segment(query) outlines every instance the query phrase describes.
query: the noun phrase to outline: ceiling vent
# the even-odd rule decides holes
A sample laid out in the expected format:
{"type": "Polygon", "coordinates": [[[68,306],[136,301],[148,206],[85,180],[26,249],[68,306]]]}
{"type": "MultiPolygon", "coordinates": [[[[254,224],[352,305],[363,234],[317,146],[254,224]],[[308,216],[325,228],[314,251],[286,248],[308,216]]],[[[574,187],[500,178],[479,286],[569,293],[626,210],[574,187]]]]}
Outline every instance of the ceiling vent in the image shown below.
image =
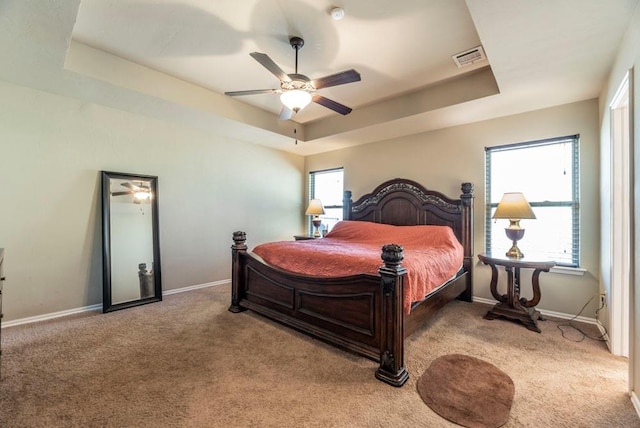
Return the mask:
{"type": "Polygon", "coordinates": [[[482,46],[478,46],[469,50],[453,55],[452,58],[459,69],[460,68],[470,65],[479,61],[487,60],[482,46]]]}

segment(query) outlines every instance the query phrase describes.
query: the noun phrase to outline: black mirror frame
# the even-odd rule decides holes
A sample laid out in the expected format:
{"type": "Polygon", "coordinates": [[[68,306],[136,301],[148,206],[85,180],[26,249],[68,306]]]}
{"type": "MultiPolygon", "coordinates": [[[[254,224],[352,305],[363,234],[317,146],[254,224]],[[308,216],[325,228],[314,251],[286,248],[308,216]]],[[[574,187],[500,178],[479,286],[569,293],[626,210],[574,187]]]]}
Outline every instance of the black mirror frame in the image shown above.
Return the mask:
{"type": "Polygon", "coordinates": [[[103,250],[103,313],[109,312],[155,302],[162,300],[161,271],[159,234],[158,207],[158,177],[149,175],[135,174],[101,171],[102,189],[102,228],[103,250]],[[154,296],[121,303],[112,304],[111,273],[111,247],[110,224],[110,191],[109,180],[113,178],[115,179],[138,180],[145,180],[150,182],[150,187],[153,197],[151,200],[152,216],[154,289],[154,296]]]}

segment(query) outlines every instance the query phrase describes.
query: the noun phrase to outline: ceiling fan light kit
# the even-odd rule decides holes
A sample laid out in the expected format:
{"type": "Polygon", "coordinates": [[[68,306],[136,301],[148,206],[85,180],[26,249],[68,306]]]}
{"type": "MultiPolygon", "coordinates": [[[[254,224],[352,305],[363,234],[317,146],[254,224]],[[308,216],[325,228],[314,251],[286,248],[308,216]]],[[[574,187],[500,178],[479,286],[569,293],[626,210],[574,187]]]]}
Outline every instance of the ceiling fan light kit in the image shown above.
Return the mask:
{"type": "Polygon", "coordinates": [[[287,74],[265,53],[253,52],[249,55],[257,61],[280,80],[280,89],[267,89],[224,92],[228,96],[239,96],[272,93],[281,93],[280,99],[283,105],[280,115],[280,120],[289,120],[294,113],[299,112],[311,102],[321,105],[343,115],[349,114],[353,109],[315,93],[319,89],[360,81],[362,76],[355,70],[351,69],[317,79],[311,80],[306,76],[298,73],[298,52],[304,45],[304,39],[294,36],[289,39],[291,47],[296,50],[295,59],[295,73],[287,74]]]}
{"type": "Polygon", "coordinates": [[[137,204],[141,202],[152,198],[151,190],[148,184],[143,182],[136,184],[132,182],[125,182],[120,185],[130,190],[124,191],[111,192],[111,196],[133,195],[133,202],[137,204]]]}
{"type": "Polygon", "coordinates": [[[134,193],[134,197],[139,200],[143,200],[150,199],[151,195],[149,191],[143,190],[141,190],[134,193]]]}
{"type": "Polygon", "coordinates": [[[281,102],[288,108],[297,113],[305,107],[312,101],[312,97],[310,93],[304,90],[298,89],[293,89],[282,93],[280,97],[281,102]]]}

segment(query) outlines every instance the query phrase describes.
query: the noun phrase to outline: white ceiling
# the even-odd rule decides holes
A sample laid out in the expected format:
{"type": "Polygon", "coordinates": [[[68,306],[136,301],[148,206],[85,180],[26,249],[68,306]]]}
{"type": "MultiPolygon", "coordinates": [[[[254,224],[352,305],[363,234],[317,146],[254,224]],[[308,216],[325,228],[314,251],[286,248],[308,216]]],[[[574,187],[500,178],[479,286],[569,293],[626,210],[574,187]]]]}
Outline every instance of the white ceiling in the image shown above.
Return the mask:
{"type": "MultiPolygon", "coordinates": [[[[73,34],[74,40],[218,92],[253,89],[279,88],[278,80],[248,54],[255,51],[266,53],[287,73],[294,73],[295,53],[289,43],[289,36],[301,36],[306,42],[299,54],[299,72],[313,79],[351,68],[361,73],[363,81],[318,91],[323,95],[355,108],[419,88],[468,71],[457,68],[450,56],[481,44],[464,0],[407,0],[393,3],[385,0],[359,0],[332,2],[325,0],[256,0],[230,1],[174,0],[170,1],[146,0],[102,0],[82,2],[73,34]],[[347,15],[341,20],[333,21],[328,11],[336,4],[343,6],[347,15]]],[[[279,114],[281,105],[276,94],[245,96],[239,100],[279,114]]],[[[311,105],[294,118],[301,123],[336,114],[320,105],[311,105]]]]}
{"type": "Polygon", "coordinates": [[[0,42],[6,60],[0,78],[116,107],[190,124],[241,139],[304,155],[598,97],[638,0],[297,0],[52,0],[46,5],[34,6],[29,2],[11,1],[0,18],[5,37],[0,42]],[[345,117],[314,103],[285,123],[277,119],[281,104],[276,94],[224,97],[224,91],[278,88],[278,80],[248,54],[254,51],[268,54],[286,73],[293,73],[295,53],[287,39],[295,35],[306,39],[299,56],[299,72],[313,79],[351,68],[360,72],[363,81],[319,90],[320,94],[355,109],[345,117]],[[459,70],[450,56],[482,44],[489,59],[459,70]],[[344,7],[345,18],[333,21],[328,11],[335,6],[344,7]],[[22,14],[28,22],[23,27],[13,15],[22,14]],[[40,55],[44,60],[25,59],[25,55],[40,55]],[[301,143],[293,145],[294,135],[301,143]],[[63,67],[52,71],[51,65],[63,67]]]}

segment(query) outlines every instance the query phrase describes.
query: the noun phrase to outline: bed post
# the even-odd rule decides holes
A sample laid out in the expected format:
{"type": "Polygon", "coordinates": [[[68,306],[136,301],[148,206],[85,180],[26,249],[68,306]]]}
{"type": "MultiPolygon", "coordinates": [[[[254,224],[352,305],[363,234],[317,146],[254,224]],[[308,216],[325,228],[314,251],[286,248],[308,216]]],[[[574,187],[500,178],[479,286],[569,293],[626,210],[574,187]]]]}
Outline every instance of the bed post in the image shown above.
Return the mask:
{"type": "Polygon", "coordinates": [[[343,192],[343,219],[346,220],[351,220],[352,197],[352,192],[349,190],[347,190],[343,192]]]}
{"type": "Polygon", "coordinates": [[[459,298],[465,301],[471,302],[473,297],[472,276],[472,271],[474,254],[473,213],[473,196],[474,187],[473,183],[466,182],[461,185],[462,194],[460,195],[462,206],[462,238],[464,250],[464,267],[467,272],[466,283],[466,288],[459,298]]]}
{"type": "Polygon", "coordinates": [[[246,238],[246,233],[241,231],[233,232],[233,237],[234,245],[231,246],[232,252],[232,293],[231,304],[228,310],[234,313],[238,313],[247,309],[239,306],[239,290],[241,275],[243,274],[239,262],[239,253],[243,253],[247,251],[246,238]]]}
{"type": "Polygon", "coordinates": [[[402,245],[390,244],[382,246],[382,258],[385,264],[378,269],[381,276],[382,298],[382,335],[380,353],[380,365],[375,374],[376,378],[393,386],[400,387],[407,381],[409,375],[404,365],[404,336],[403,291],[405,274],[407,270],[400,265],[404,257],[402,245]]]}

